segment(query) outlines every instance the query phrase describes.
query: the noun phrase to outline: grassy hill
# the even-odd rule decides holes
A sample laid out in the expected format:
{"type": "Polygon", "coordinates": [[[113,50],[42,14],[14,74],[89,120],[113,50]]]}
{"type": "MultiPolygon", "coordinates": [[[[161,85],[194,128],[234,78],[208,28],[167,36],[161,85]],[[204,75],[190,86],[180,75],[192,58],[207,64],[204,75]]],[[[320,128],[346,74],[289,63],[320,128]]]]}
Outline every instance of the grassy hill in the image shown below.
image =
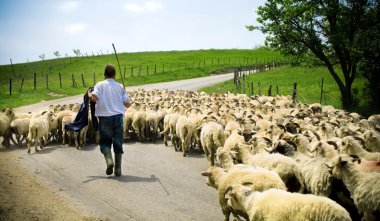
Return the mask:
{"type": "MultiPolygon", "coordinates": [[[[103,74],[105,64],[112,63],[117,67],[117,71],[120,72],[118,68],[116,59],[114,54],[96,56],[92,55],[83,55],[79,57],[71,57],[18,64],[0,66],[0,108],[9,107],[16,107],[46,100],[54,99],[58,97],[83,94],[89,86],[93,86],[97,82],[104,79],[103,74]]],[[[127,53],[118,54],[126,86],[169,81],[205,76],[209,75],[212,71],[224,69],[228,67],[233,67],[250,65],[258,63],[265,63],[285,59],[278,53],[267,49],[245,50],[232,49],[230,50],[212,50],[155,52],[127,53]]],[[[120,73],[117,73],[117,79],[120,83],[120,73]]]]}

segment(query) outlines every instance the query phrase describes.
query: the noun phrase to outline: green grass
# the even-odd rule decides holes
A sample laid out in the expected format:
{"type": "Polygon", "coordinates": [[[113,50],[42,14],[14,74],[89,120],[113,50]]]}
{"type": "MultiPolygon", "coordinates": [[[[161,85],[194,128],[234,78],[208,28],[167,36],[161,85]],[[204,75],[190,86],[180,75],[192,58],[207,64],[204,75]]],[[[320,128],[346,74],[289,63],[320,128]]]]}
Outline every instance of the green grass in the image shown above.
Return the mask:
{"type": "MultiPolygon", "coordinates": [[[[337,85],[327,69],[322,67],[312,68],[304,66],[292,67],[287,66],[274,69],[264,72],[257,73],[247,76],[245,90],[242,88],[240,92],[244,92],[251,95],[250,85],[253,81],[254,90],[254,94],[258,94],[258,84],[260,84],[262,94],[267,96],[269,87],[272,84],[272,95],[276,95],[276,88],[278,87],[280,95],[292,95],[293,88],[293,84],[297,82],[297,100],[298,100],[304,103],[320,103],[322,77],[324,80],[324,91],[325,93],[322,100],[322,104],[327,105],[332,105],[337,108],[341,108],[340,92],[337,85]]],[[[204,91],[208,93],[214,92],[217,93],[223,93],[227,91],[238,93],[238,92],[232,80],[201,89],[198,91],[204,91]]],[[[359,106],[357,111],[364,112],[360,108],[365,108],[367,101],[359,98],[364,97],[361,92],[366,80],[362,78],[357,78],[354,83],[352,88],[357,88],[359,92],[357,100],[359,100],[359,106]]]]}
{"type": "MultiPolygon", "coordinates": [[[[56,95],[65,96],[75,95],[84,93],[87,87],[94,85],[94,76],[96,82],[103,80],[103,72],[105,64],[112,63],[117,66],[117,71],[120,72],[118,68],[116,59],[114,54],[97,56],[87,55],[79,57],[63,58],[18,64],[13,65],[14,71],[13,75],[12,65],[0,65],[0,109],[7,107],[16,107],[38,102],[42,100],[46,100],[57,99],[56,95]],[[11,77],[12,79],[12,95],[10,95],[9,83],[11,77]],[[34,73],[36,73],[36,90],[34,90],[34,73]],[[73,86],[72,78],[73,74],[77,86],[73,86]],[[62,85],[62,89],[59,80],[59,73],[61,73],[62,85]],[[46,74],[48,77],[48,89],[46,85],[46,74]],[[82,83],[82,74],[85,84],[82,83]],[[22,86],[22,79],[25,80],[22,86]]],[[[129,86],[186,79],[198,77],[207,76],[213,71],[223,69],[227,67],[234,67],[285,59],[280,54],[267,49],[245,50],[217,50],[211,49],[209,50],[154,52],[128,53],[118,54],[123,73],[125,72],[125,85],[129,86]]],[[[120,82],[120,73],[117,73],[116,79],[120,82]]]]}

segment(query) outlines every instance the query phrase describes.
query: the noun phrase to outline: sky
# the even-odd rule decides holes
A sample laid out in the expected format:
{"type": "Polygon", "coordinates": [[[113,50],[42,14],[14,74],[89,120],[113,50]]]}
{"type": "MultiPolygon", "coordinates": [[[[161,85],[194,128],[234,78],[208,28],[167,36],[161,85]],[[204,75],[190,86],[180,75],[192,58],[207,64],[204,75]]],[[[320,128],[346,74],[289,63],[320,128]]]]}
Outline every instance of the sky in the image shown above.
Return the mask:
{"type": "Polygon", "coordinates": [[[264,4],[266,0],[109,0],[0,0],[0,65],[9,64],[11,58],[13,63],[22,63],[41,60],[41,55],[47,59],[57,58],[53,52],[58,51],[61,57],[74,56],[73,49],[78,49],[84,54],[113,53],[112,43],[114,43],[118,53],[127,52],[188,50],[209,49],[251,49],[264,43],[265,36],[259,31],[248,31],[245,26],[256,24],[256,13],[257,7],[264,4]]]}

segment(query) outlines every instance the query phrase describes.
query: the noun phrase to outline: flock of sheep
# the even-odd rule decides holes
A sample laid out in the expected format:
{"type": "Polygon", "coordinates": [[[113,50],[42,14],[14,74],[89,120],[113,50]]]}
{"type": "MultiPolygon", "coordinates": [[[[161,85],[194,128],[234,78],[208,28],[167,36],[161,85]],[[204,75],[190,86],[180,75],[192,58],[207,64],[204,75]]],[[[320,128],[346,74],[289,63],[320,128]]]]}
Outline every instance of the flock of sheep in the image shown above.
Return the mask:
{"type": "MultiPolygon", "coordinates": [[[[126,141],[132,140],[155,142],[158,138],[163,137],[165,145],[170,141],[175,151],[182,151],[184,157],[193,149],[203,150],[211,166],[201,174],[207,178],[207,184],[216,189],[218,198],[225,220],[229,220],[231,214],[238,220],[363,220],[376,220],[380,215],[380,115],[374,115],[366,119],[357,114],[318,104],[309,105],[297,102],[286,96],[248,96],[244,94],[207,94],[203,92],[158,90],[147,91],[140,89],[129,93],[133,101],[132,106],[126,110],[124,118],[124,136],[126,141]]],[[[3,145],[8,147],[11,140],[20,146],[25,138],[29,154],[32,144],[38,152],[38,145],[42,148],[52,139],[63,143],[75,141],[75,146],[79,149],[88,141],[97,143],[98,135],[90,120],[89,125],[74,133],[65,131],[65,124],[73,122],[80,105],[72,105],[54,105],[39,113],[16,113],[11,109],[4,109],[0,115],[0,136],[4,137],[3,145]]]]}

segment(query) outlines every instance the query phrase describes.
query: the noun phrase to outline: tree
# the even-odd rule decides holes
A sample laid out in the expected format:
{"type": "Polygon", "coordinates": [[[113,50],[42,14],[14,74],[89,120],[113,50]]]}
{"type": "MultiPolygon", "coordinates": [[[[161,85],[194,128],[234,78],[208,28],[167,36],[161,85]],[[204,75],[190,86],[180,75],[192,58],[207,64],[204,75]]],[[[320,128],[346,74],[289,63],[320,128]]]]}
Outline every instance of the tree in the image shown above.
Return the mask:
{"type": "Polygon", "coordinates": [[[288,54],[299,56],[310,54],[319,60],[327,68],[337,84],[342,98],[342,108],[349,110],[352,104],[352,84],[357,75],[358,64],[362,59],[363,51],[360,50],[359,37],[365,30],[363,24],[368,23],[366,14],[370,13],[377,5],[377,0],[267,0],[264,6],[258,8],[258,17],[257,21],[262,25],[258,26],[246,26],[250,30],[260,30],[267,35],[266,40],[267,45],[288,54]],[[342,76],[339,75],[336,67],[341,68],[342,76]]]}
{"type": "Polygon", "coordinates": [[[42,61],[44,60],[45,56],[45,54],[40,54],[39,57],[42,61]]]}
{"type": "Polygon", "coordinates": [[[58,58],[61,56],[59,52],[60,51],[54,51],[53,54],[58,58]]]}
{"type": "Polygon", "coordinates": [[[78,57],[82,54],[81,53],[80,49],[73,49],[73,51],[77,58],[78,57]]]}

